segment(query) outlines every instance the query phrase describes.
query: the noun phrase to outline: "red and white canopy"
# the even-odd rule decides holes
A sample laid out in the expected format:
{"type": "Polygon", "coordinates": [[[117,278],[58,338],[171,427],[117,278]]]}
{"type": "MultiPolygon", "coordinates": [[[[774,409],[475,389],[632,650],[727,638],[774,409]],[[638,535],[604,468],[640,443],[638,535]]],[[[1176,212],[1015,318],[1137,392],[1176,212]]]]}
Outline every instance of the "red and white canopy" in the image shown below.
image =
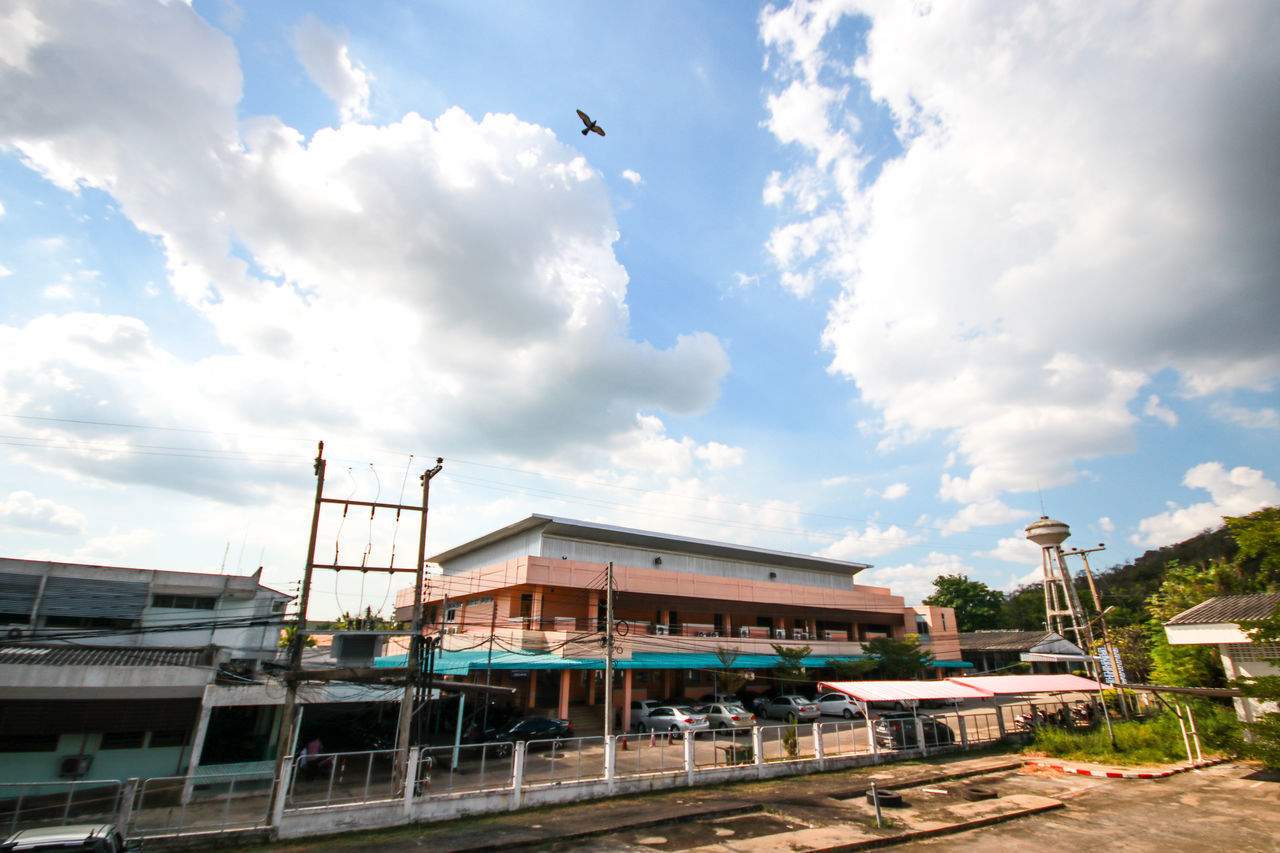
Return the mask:
{"type": "Polygon", "coordinates": [[[1069,674],[1047,674],[1045,675],[1015,675],[955,677],[947,680],[983,691],[989,694],[1006,695],[1040,693],[1097,692],[1100,688],[1109,689],[1106,685],[1101,685],[1093,680],[1069,674]]]}
{"type": "Polygon", "coordinates": [[[844,693],[861,702],[882,702],[956,699],[989,698],[994,694],[983,688],[959,683],[959,678],[940,681],[868,681],[820,682],[817,687],[821,691],[836,691],[844,693]]]}

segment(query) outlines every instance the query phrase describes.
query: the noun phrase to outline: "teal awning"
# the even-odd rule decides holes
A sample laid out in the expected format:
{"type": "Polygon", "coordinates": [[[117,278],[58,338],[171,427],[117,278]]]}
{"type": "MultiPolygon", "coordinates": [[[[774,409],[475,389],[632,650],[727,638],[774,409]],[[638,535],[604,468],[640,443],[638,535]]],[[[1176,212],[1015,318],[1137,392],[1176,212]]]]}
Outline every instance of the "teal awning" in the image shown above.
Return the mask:
{"type": "Polygon", "coordinates": [[[943,668],[954,668],[958,669],[965,668],[974,668],[974,665],[970,663],[962,661],[943,661],[935,660],[928,664],[932,667],[943,668]]]}
{"type": "MultiPolygon", "coordinates": [[[[542,652],[525,652],[496,651],[491,654],[487,649],[438,652],[432,671],[441,675],[464,675],[472,671],[497,670],[604,670],[606,661],[600,659],[573,659],[542,652]]],[[[740,654],[726,667],[715,653],[636,653],[631,658],[617,659],[614,664],[618,670],[704,669],[765,670],[779,667],[780,661],[776,655],[740,654]]],[[[811,656],[802,659],[803,666],[812,669],[826,668],[831,660],[849,661],[862,660],[865,656],[811,656]]],[[[374,663],[375,667],[402,667],[407,665],[407,654],[379,657],[374,663]]]]}

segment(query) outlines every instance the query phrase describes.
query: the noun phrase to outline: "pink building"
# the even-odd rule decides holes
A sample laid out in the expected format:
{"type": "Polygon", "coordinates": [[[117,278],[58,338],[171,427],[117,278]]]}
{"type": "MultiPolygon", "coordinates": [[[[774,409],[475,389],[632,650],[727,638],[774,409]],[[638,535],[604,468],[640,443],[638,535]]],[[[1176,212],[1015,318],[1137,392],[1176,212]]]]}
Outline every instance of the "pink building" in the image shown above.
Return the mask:
{"type": "MultiPolygon", "coordinates": [[[[828,661],[863,659],[863,643],[875,637],[917,634],[936,656],[935,676],[962,668],[953,612],[949,608],[909,607],[887,588],[858,585],[854,577],[869,565],[536,515],[434,556],[443,573],[430,576],[423,600],[429,633],[441,633],[445,650],[439,672],[516,688],[520,707],[576,719],[579,730],[589,729],[603,702],[605,581],[608,564],[613,563],[615,642],[615,704],[625,727],[632,700],[678,696],[697,698],[713,692],[726,671],[752,676],[751,689],[776,687],[767,676],[779,661],[772,645],[812,649],[804,661],[815,681],[835,674],[828,661]]],[[[397,595],[396,619],[411,619],[413,590],[397,595]]]]}

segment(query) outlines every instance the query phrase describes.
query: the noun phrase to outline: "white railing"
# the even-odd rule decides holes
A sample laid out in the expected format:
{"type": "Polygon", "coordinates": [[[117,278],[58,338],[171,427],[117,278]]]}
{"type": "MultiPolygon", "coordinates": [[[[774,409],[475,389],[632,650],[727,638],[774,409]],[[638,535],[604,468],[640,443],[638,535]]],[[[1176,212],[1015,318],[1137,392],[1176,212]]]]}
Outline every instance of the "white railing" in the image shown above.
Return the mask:
{"type": "Polygon", "coordinates": [[[445,817],[457,811],[456,798],[476,797],[476,808],[490,811],[519,808],[527,795],[536,801],[541,791],[585,799],[617,790],[636,790],[810,772],[982,747],[1017,732],[1020,721],[1045,719],[1081,725],[1088,721],[1072,715],[1069,702],[1038,702],[902,717],[896,730],[863,720],[765,725],[707,732],[684,738],[654,733],[564,739],[556,741],[414,748],[411,755],[417,763],[405,768],[392,750],[326,754],[308,757],[308,765],[289,764],[278,781],[264,771],[200,775],[194,782],[185,776],[122,780],[0,784],[0,831],[96,820],[127,823],[132,836],[281,828],[309,820],[345,825],[364,810],[371,826],[445,817]],[[273,790],[283,783],[285,795],[270,812],[273,790]]]}

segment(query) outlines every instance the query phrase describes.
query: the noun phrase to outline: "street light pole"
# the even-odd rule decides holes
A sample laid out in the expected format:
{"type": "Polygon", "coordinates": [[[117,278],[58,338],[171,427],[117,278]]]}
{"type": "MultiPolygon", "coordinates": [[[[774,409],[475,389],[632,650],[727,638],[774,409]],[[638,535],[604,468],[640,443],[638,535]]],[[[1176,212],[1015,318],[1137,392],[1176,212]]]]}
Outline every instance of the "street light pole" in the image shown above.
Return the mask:
{"type": "Polygon", "coordinates": [[[1115,648],[1109,637],[1105,614],[1115,607],[1111,605],[1104,610],[1101,605],[1099,593],[1087,559],[1087,554],[1103,550],[1105,546],[1100,544],[1094,549],[1073,549],[1067,554],[1079,554],[1082,558],[1086,576],[1098,614],[1097,620],[1100,626],[1104,644],[1111,661],[1112,671],[1117,683],[1117,697],[1122,713],[1126,720],[1131,719],[1127,703],[1119,684],[1120,670],[1115,648]]]}

